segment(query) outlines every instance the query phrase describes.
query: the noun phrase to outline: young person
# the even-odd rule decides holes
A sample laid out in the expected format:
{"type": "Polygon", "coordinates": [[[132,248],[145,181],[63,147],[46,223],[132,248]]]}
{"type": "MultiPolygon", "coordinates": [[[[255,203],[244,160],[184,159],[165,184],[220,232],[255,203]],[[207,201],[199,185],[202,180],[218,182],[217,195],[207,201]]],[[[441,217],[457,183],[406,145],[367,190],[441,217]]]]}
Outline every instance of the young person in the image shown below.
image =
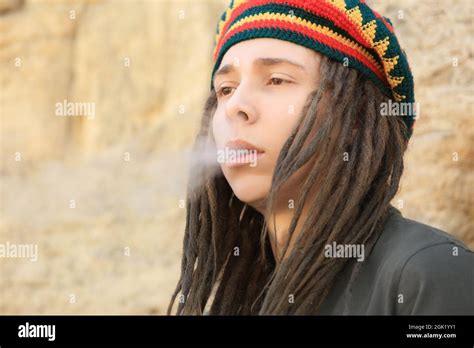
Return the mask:
{"type": "Polygon", "coordinates": [[[213,147],[215,156],[222,155],[217,171],[204,160],[194,163],[188,189],[186,222],[181,276],[167,312],[176,304],[178,314],[256,315],[284,314],[473,314],[473,253],[462,243],[443,231],[405,218],[390,203],[397,191],[403,170],[403,158],[415,121],[413,80],[406,56],[399,44],[390,21],[368,7],[364,1],[348,0],[231,1],[218,25],[211,88],[195,145],[195,155],[213,147]],[[384,115],[382,109],[396,104],[403,113],[384,115]]]}

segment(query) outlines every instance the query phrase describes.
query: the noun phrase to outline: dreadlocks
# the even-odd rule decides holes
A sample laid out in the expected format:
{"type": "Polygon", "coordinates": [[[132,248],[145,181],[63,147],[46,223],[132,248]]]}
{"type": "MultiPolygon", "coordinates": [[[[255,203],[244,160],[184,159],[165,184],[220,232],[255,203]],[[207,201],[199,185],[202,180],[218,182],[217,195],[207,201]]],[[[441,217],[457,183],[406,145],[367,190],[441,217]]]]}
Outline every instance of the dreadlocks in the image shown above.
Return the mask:
{"type": "MultiPolygon", "coordinates": [[[[267,211],[273,211],[281,189],[296,172],[305,166],[308,171],[296,202],[293,217],[288,230],[288,239],[281,258],[273,255],[268,234],[267,222],[261,213],[236,198],[222,172],[215,173],[204,165],[197,163],[192,166],[191,171],[198,174],[201,182],[188,186],[186,222],[180,278],[168,308],[169,315],[179,293],[177,314],[203,314],[206,306],[210,304],[210,314],[222,315],[316,314],[331,289],[339,272],[351,262],[346,259],[324,257],[324,245],[335,242],[341,244],[364,244],[367,256],[382,231],[390,203],[397,191],[403,170],[403,157],[406,147],[406,126],[400,117],[382,117],[379,112],[381,104],[389,100],[371,81],[365,78],[357,71],[323,56],[320,67],[320,84],[309,96],[298,123],[282,148],[273,175],[271,188],[267,202],[267,211]],[[298,234],[294,234],[305,205],[311,213],[306,217],[298,234]],[[327,98],[327,107],[320,108],[323,98],[327,98]],[[317,195],[310,194],[317,184],[317,195]],[[288,247],[293,239],[293,248],[288,247]]],[[[212,138],[211,120],[216,109],[217,99],[214,90],[207,100],[201,125],[194,147],[197,152],[205,140],[212,138]]],[[[355,279],[360,262],[352,272],[351,282],[355,279]]]]}

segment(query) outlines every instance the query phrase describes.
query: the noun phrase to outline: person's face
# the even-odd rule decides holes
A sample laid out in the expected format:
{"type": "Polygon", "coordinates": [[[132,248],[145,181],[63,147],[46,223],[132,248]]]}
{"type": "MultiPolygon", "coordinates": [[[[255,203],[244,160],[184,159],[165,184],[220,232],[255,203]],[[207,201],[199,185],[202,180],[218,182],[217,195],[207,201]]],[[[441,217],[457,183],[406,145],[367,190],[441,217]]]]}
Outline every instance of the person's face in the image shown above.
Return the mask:
{"type": "Polygon", "coordinates": [[[242,201],[256,208],[263,207],[271,186],[272,176],[281,148],[290,135],[297,122],[309,94],[315,88],[318,81],[320,57],[318,53],[299,45],[276,39],[260,38],[241,42],[231,47],[226,53],[214,77],[214,87],[217,93],[218,105],[212,120],[213,134],[220,157],[221,168],[235,195],[242,201]]]}

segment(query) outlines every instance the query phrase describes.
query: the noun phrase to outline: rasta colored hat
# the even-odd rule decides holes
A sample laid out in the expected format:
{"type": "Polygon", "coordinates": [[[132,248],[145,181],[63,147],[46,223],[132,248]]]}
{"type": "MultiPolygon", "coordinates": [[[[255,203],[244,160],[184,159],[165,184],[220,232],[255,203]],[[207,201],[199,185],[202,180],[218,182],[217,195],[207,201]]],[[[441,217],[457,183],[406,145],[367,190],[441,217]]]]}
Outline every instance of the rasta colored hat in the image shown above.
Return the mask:
{"type": "MultiPolygon", "coordinates": [[[[390,20],[374,11],[362,0],[232,0],[220,20],[217,27],[213,57],[214,64],[211,81],[225,54],[230,47],[242,41],[257,38],[273,38],[288,41],[314,50],[337,61],[343,62],[356,69],[372,81],[390,98],[396,102],[414,103],[414,86],[413,77],[404,51],[400,46],[390,20]]],[[[407,139],[412,135],[415,119],[415,112],[402,116],[408,128],[407,139]]]]}

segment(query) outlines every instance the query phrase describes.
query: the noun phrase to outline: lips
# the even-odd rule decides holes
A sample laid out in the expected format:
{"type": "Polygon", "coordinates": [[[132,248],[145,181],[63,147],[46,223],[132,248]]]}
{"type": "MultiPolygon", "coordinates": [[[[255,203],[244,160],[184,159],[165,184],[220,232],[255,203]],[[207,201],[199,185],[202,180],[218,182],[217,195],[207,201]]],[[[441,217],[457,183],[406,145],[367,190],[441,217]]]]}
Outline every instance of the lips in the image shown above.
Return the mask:
{"type": "Polygon", "coordinates": [[[256,146],[244,140],[240,139],[234,139],[226,143],[226,147],[237,150],[239,149],[254,150],[258,153],[263,153],[264,151],[256,146]]]}
{"type": "Polygon", "coordinates": [[[248,165],[251,167],[255,167],[257,164],[257,160],[263,156],[265,152],[261,149],[247,141],[240,139],[234,139],[226,143],[225,149],[222,154],[223,159],[220,163],[224,164],[230,168],[248,165]]]}

